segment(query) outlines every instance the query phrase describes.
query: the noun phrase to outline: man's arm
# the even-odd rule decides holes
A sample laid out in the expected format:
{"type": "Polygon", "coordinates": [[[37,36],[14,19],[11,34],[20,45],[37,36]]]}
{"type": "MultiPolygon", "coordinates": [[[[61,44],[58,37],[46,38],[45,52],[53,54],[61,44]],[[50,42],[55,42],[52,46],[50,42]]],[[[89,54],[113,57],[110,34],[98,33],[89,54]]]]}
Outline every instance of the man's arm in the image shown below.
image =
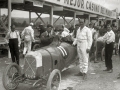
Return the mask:
{"type": "Polygon", "coordinates": [[[92,33],[88,27],[87,34],[88,47],[87,49],[90,49],[92,44],[93,39],[92,38],[92,33]]]}
{"type": "Polygon", "coordinates": [[[24,39],[24,37],[25,29],[24,29],[21,34],[21,38],[24,39]]]}
{"type": "Polygon", "coordinates": [[[20,48],[21,42],[20,35],[19,31],[17,31],[18,41],[18,45],[20,48]]]}
{"type": "Polygon", "coordinates": [[[33,42],[35,41],[34,36],[34,30],[32,28],[30,35],[31,33],[31,35],[33,42]]]}

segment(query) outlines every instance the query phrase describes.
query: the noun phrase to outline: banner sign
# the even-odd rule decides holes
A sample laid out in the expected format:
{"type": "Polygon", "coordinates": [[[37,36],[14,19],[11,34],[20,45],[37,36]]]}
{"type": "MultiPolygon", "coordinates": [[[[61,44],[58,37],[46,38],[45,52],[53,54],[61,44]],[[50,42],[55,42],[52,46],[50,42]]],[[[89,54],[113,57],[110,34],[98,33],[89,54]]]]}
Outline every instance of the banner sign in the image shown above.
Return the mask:
{"type": "Polygon", "coordinates": [[[35,0],[31,2],[33,2],[33,6],[42,7],[43,7],[43,3],[45,2],[35,1],[35,0]]]}
{"type": "Polygon", "coordinates": [[[24,0],[11,0],[11,3],[24,3],[24,0]]]}
{"type": "Polygon", "coordinates": [[[54,4],[59,5],[70,8],[75,9],[81,11],[83,11],[95,14],[101,15],[106,17],[115,18],[116,18],[116,13],[114,11],[106,9],[106,8],[92,2],[88,0],[45,0],[43,1],[48,2],[54,4]]]}

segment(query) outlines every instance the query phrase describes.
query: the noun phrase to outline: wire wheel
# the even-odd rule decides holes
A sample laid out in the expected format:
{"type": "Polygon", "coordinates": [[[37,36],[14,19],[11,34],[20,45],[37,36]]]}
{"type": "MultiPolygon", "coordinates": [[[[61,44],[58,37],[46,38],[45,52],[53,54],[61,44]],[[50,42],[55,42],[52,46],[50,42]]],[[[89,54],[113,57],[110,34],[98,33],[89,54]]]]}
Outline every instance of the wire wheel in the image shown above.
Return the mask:
{"type": "Polygon", "coordinates": [[[56,69],[52,71],[48,79],[46,90],[59,90],[60,83],[61,79],[61,74],[59,70],[57,69],[56,69]]]}
{"type": "Polygon", "coordinates": [[[19,67],[16,63],[11,63],[13,64],[8,65],[6,69],[4,71],[2,79],[3,85],[6,90],[12,90],[16,89],[19,84],[18,80],[15,80],[15,78],[17,78],[21,73],[21,71],[19,67]]]}

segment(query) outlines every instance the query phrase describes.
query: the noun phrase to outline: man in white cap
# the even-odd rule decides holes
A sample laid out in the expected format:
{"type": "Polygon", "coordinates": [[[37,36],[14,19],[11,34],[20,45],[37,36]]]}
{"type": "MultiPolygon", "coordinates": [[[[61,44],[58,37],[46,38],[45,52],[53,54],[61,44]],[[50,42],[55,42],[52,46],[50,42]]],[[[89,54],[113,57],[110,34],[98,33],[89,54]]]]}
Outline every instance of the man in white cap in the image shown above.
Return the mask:
{"type": "Polygon", "coordinates": [[[75,75],[78,76],[83,76],[83,79],[87,79],[88,64],[89,54],[91,48],[92,42],[92,34],[89,28],[85,26],[84,27],[84,22],[82,19],[80,22],[80,26],[78,30],[77,29],[77,34],[75,39],[73,43],[73,45],[76,45],[77,43],[77,49],[79,60],[80,65],[79,63],[80,70],[78,74],[75,75]]]}
{"type": "Polygon", "coordinates": [[[31,46],[33,41],[34,42],[35,41],[34,36],[34,32],[33,28],[32,28],[34,24],[33,23],[29,23],[31,24],[23,30],[21,35],[22,37],[23,40],[24,38],[24,44],[23,57],[24,57],[27,52],[31,51],[31,46]]]}

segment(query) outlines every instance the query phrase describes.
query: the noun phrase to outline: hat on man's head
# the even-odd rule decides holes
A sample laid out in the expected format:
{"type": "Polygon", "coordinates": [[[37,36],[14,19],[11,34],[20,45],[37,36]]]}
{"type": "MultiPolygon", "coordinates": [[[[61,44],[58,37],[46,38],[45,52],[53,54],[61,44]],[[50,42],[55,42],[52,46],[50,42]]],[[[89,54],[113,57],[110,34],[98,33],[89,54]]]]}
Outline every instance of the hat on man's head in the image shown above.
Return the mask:
{"type": "Polygon", "coordinates": [[[30,25],[33,26],[34,25],[31,21],[30,25]]]}

